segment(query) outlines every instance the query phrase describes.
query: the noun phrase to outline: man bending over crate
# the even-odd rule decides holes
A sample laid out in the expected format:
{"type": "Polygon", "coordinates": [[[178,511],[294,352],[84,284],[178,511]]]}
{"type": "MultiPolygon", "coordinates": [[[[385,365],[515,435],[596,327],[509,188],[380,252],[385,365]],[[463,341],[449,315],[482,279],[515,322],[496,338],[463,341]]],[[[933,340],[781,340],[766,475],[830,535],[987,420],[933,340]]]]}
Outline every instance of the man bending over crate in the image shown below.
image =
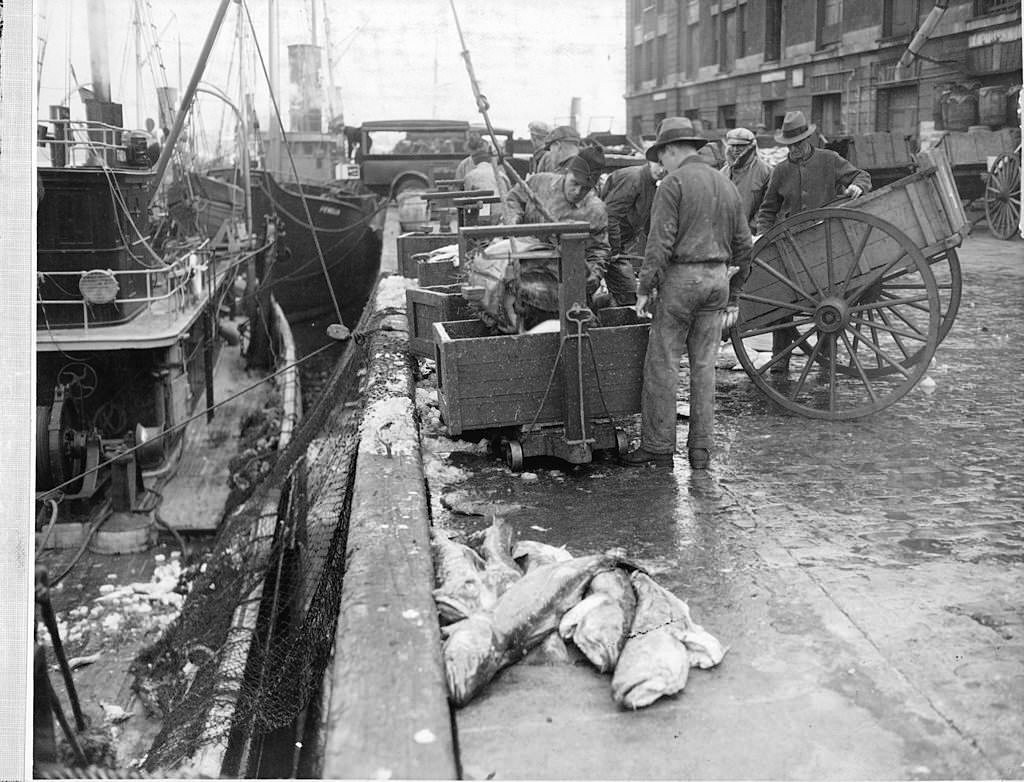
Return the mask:
{"type": "Polygon", "coordinates": [[[708,469],[713,446],[715,362],[723,328],[730,328],[738,316],[738,296],[750,270],[751,233],[737,188],[697,152],[708,140],[697,134],[688,118],[674,117],[663,120],[656,141],[646,152],[647,160],[660,162],[668,172],[656,193],[652,209],[650,233],[639,278],[636,309],[638,315],[646,314],[653,303],[653,315],[645,361],[641,403],[642,431],[641,446],[619,458],[626,466],[671,466],[676,445],[676,396],[679,363],[684,347],[688,352],[690,381],[690,415],[687,442],[690,467],[695,470],[708,469]],[[727,273],[728,263],[740,268],[730,279],[727,273]]]}
{"type": "Polygon", "coordinates": [[[603,278],[609,262],[610,250],[606,205],[593,193],[605,163],[603,151],[598,147],[587,147],[568,161],[565,173],[541,172],[530,176],[527,185],[520,183],[510,189],[504,199],[503,224],[542,223],[547,222],[524,189],[528,187],[551,219],[557,222],[568,221],[583,221],[589,224],[589,236],[585,248],[585,256],[588,269],[587,280],[588,304],[603,278]]]}

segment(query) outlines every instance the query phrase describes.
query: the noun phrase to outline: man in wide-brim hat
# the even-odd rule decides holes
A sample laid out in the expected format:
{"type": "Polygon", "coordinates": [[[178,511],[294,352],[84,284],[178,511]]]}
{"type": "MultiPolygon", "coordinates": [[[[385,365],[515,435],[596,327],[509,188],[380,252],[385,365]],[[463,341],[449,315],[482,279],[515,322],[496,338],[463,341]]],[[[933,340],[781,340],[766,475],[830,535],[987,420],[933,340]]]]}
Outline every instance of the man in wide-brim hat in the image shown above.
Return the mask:
{"type": "MultiPolygon", "coordinates": [[[[871,190],[871,180],[868,173],[856,167],[834,151],[817,147],[810,141],[817,125],[809,124],[802,111],[790,111],[785,115],[782,127],[775,135],[776,142],[789,147],[787,157],[775,166],[769,179],[765,194],[755,219],[755,229],[758,236],[766,233],[779,221],[796,214],[824,206],[839,196],[856,198],[871,190]]],[[[769,372],[782,375],[788,371],[790,351],[785,350],[799,337],[795,328],[786,326],[783,321],[773,332],[773,358],[769,372]]]]}
{"type": "Polygon", "coordinates": [[[690,469],[707,470],[713,450],[715,364],[722,331],[734,323],[738,314],[738,296],[750,269],[751,234],[736,187],[697,152],[708,140],[696,132],[688,118],[672,117],[663,121],[654,144],[646,151],[646,159],[660,162],[667,172],[658,187],[652,208],[651,227],[638,284],[636,312],[644,316],[654,304],[643,377],[641,446],[619,458],[624,465],[671,467],[676,446],[676,395],[680,359],[685,348],[689,356],[690,412],[687,441],[690,469]],[[739,271],[730,278],[727,265],[739,265],[739,271]]]}
{"type": "Polygon", "coordinates": [[[582,147],[582,140],[577,130],[569,125],[555,127],[545,139],[544,144],[547,151],[540,160],[537,167],[537,172],[564,172],[567,162],[573,157],[579,154],[582,147]]]}

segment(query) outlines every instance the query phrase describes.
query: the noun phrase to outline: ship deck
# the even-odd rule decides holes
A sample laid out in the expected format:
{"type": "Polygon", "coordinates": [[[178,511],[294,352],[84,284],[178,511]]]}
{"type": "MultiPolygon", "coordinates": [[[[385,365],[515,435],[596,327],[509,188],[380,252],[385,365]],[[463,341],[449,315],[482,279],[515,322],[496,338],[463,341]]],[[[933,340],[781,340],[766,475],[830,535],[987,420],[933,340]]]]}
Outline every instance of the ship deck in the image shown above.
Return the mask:
{"type": "MultiPolygon", "coordinates": [[[[117,767],[126,767],[143,757],[161,727],[159,720],[147,712],[146,698],[133,691],[130,667],[140,651],[157,641],[167,623],[177,615],[175,606],[137,596],[115,600],[109,599],[114,589],[138,582],[151,582],[158,568],[182,560],[197,561],[213,544],[212,532],[221,518],[228,495],[229,462],[237,453],[236,442],[244,417],[263,408],[273,392],[270,381],[217,407],[212,423],[198,417],[189,426],[185,449],[175,472],[156,480],[146,479],[146,486],[161,493],[160,518],[181,531],[187,552],[161,530],[161,539],[146,551],[113,555],[84,550],[77,560],[80,543],[37,551],[36,564],[45,566],[52,580],[74,563],[67,577],[50,593],[67,658],[97,658],[74,671],[73,682],[89,726],[85,735],[101,736],[111,729],[110,714],[123,709],[124,720],[111,726],[118,733],[114,746],[117,767]]],[[[214,374],[214,401],[223,400],[259,379],[258,373],[247,371],[239,347],[224,346],[214,374]]],[[[68,719],[74,724],[67,692],[52,649],[47,649],[48,674],[68,719]]],[[[47,633],[40,624],[39,640],[48,645],[47,633]]],[[[58,745],[64,741],[60,728],[56,726],[58,745]]]]}

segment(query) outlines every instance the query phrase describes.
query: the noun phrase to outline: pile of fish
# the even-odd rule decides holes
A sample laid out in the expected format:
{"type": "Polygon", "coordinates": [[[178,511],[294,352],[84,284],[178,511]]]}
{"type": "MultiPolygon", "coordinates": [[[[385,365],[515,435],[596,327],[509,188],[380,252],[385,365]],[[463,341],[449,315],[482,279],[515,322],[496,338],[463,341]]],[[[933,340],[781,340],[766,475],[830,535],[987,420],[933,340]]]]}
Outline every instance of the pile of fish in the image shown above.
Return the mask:
{"type": "Polygon", "coordinates": [[[691,667],[709,668],[718,664],[726,652],[717,639],[693,621],[688,606],[617,551],[574,557],[565,549],[534,541],[513,541],[513,527],[495,515],[480,536],[478,549],[456,541],[436,526],[431,531],[437,586],[434,593],[441,624],[445,672],[451,701],[458,707],[467,704],[503,668],[531,655],[550,660],[571,660],[565,641],[570,641],[601,672],[612,672],[611,697],[623,707],[637,709],[684,688],[691,667]]]}

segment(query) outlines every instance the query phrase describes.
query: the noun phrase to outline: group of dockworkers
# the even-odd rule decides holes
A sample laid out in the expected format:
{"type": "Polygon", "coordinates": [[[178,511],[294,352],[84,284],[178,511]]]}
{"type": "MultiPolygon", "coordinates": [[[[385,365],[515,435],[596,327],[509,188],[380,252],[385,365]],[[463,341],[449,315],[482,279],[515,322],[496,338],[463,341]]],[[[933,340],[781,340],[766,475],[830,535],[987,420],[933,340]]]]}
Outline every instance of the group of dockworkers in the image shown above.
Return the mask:
{"type": "MultiPolygon", "coordinates": [[[[714,157],[701,153],[708,141],[685,116],[664,118],[654,140],[645,145],[647,165],[619,168],[606,175],[602,147],[584,142],[573,127],[529,124],[534,150],[528,177],[512,186],[495,164],[485,141],[477,145],[455,173],[465,189],[489,189],[503,194],[501,221],[505,224],[582,221],[590,225],[586,249],[588,305],[595,306],[633,306],[639,316],[652,318],[643,374],[640,445],[618,459],[624,466],[672,467],[676,444],[678,366],[685,349],[688,357],[689,383],[688,461],[692,470],[708,470],[714,448],[715,365],[722,336],[738,319],[738,297],[750,273],[753,239],[786,217],[825,205],[839,196],[857,198],[871,189],[870,176],[833,151],[820,147],[817,130],[800,111],[791,111],[775,135],[776,142],[788,148],[787,157],[772,168],[760,158],[755,133],[745,128],[730,129],[725,136],[725,163],[719,170],[714,157]],[[638,276],[630,257],[644,257],[638,276]],[[607,292],[598,292],[603,280],[607,292]]],[[[799,337],[791,327],[773,331],[773,353],[780,354],[799,337]]],[[[772,366],[772,372],[788,373],[788,354],[772,366]]]]}

